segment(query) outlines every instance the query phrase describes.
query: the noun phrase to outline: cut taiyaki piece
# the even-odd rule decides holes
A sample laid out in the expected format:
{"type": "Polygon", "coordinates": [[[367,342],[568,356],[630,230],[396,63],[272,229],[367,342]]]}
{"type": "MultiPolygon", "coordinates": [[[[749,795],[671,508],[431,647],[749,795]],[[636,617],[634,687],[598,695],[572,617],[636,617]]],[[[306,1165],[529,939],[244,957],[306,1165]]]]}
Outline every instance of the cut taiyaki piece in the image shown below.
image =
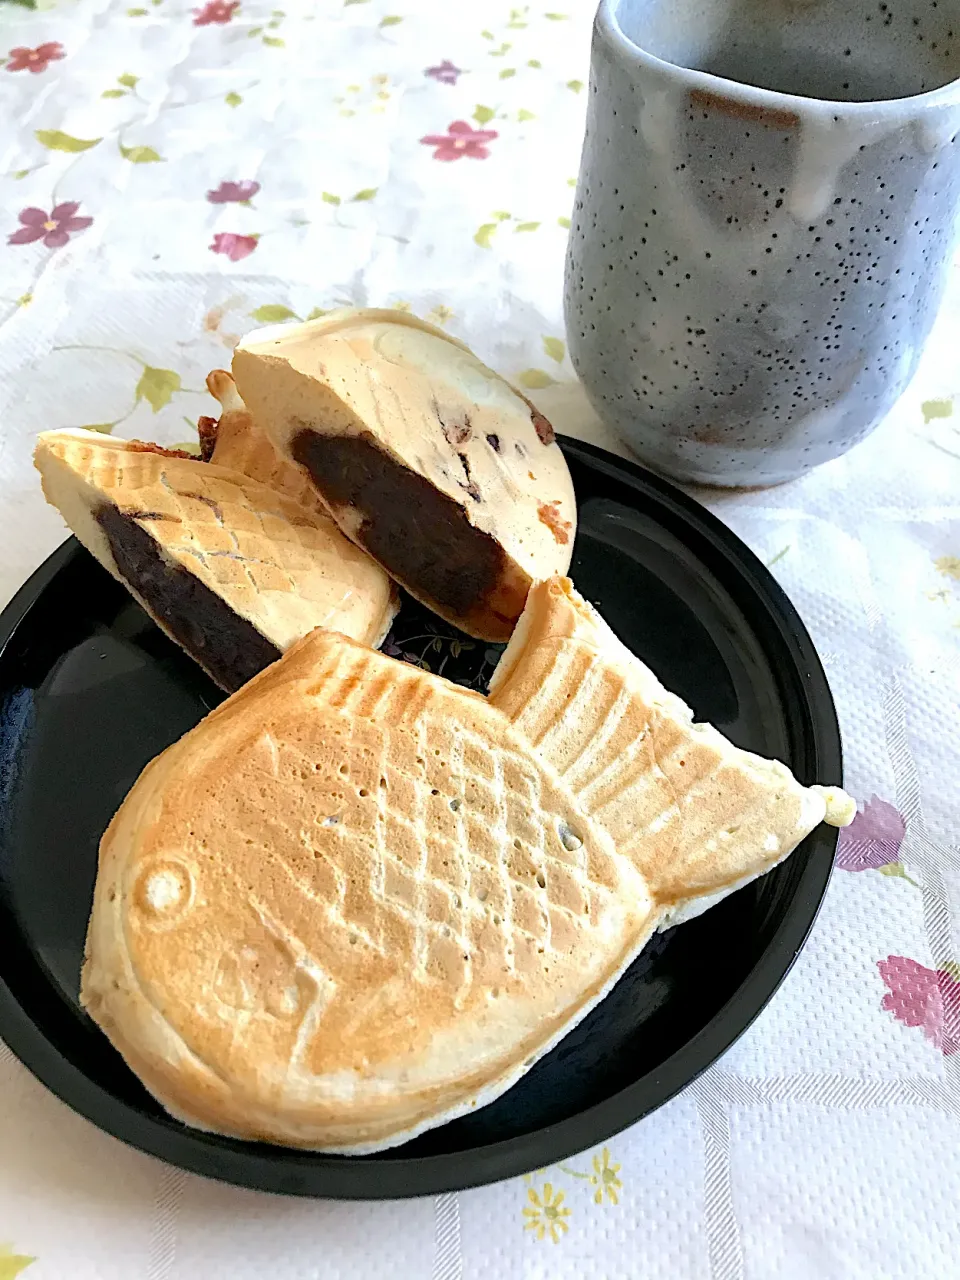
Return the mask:
{"type": "Polygon", "coordinates": [[[309,477],[301,466],[282,455],[269,435],[258,427],[238,392],[232,374],[219,368],[208,375],[206,384],[210,394],[222,405],[219,419],[203,418],[200,425],[201,445],[205,459],[215,465],[239,472],[282,492],[290,499],[318,513],[332,528],[336,527],[309,477]]]}
{"type": "Polygon", "coordinates": [[[665,913],[661,928],[692,918],[723,897],[776,866],[822,821],[844,827],[855,817],[855,802],[837,787],[802,786],[785,765],[737,748],[711,725],[694,723],[692,711],[623,645],[596,611],[576,593],[568,579],[554,578],[532,589],[524,614],[490,681],[490,696],[593,819],[605,827],[620,854],[632,860],[665,913]]]}
{"type": "Polygon", "coordinates": [[[315,631],[146,767],[103,836],[80,1000],[153,1095],[174,1115],[196,1126],[236,1136],[351,1154],[388,1148],[499,1096],[599,1001],[642,948],[658,920],[643,878],[487,699],[335,634],[315,631]]]}
{"type": "Polygon", "coordinates": [[[40,434],[34,455],[47,500],[58,509],[83,545],[130,591],[154,621],[228,692],[235,690],[316,626],[333,628],[369,644],[380,644],[396,611],[392,585],[381,569],[340,534],[328,519],[242,474],[152,446],[81,430],[59,430],[40,434]]]}
{"type": "Polygon", "coordinates": [[[343,532],[368,552],[414,596],[445,619],[474,636],[493,641],[507,640],[522,610],[531,583],[569,568],[576,526],[576,507],[570,474],[549,422],[520,394],[448,334],[397,311],[346,310],[309,323],[272,326],[249,334],[234,351],[233,372],[239,392],[259,427],[269,431],[281,453],[302,467],[343,532]]]}

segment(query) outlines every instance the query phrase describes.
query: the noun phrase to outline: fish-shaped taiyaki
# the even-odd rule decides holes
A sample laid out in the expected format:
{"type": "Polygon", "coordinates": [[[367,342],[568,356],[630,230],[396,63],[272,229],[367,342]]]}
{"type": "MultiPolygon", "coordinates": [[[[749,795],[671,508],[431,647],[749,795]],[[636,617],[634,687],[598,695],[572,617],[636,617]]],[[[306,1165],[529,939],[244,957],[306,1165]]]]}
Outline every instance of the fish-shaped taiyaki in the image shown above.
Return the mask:
{"type": "Polygon", "coordinates": [[[480,696],[330,632],[315,631],[146,767],[103,837],[80,1000],[150,1091],[175,1115],[196,1126],[238,1136],[348,1154],[390,1147],[499,1096],[598,1002],[639,952],[659,920],[642,875],[574,801],[503,715],[480,696]]]}

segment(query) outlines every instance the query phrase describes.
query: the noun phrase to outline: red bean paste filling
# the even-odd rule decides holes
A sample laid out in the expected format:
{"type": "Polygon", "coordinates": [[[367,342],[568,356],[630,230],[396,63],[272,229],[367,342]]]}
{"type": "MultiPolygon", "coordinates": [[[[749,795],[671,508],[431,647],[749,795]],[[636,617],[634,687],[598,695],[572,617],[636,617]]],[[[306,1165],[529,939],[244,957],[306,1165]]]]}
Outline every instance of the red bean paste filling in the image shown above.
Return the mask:
{"type": "Polygon", "coordinates": [[[292,456],[309,471],[324,500],[334,509],[350,506],[363,517],[356,538],[394,577],[450,614],[464,617],[497,588],[505,570],[505,553],[493,537],[470,524],[458,503],[437,490],[427,479],[389,459],[368,432],[354,436],[327,436],[305,428],[292,439],[292,456]]]}
{"type": "Polygon", "coordinates": [[[106,503],[95,515],[106,536],[119,572],[175,638],[226,692],[234,692],[269,664],[280,658],[280,651],[260,634],[249,622],[239,617],[221,598],[186,569],[165,562],[156,541],[131,516],[106,503]]]}

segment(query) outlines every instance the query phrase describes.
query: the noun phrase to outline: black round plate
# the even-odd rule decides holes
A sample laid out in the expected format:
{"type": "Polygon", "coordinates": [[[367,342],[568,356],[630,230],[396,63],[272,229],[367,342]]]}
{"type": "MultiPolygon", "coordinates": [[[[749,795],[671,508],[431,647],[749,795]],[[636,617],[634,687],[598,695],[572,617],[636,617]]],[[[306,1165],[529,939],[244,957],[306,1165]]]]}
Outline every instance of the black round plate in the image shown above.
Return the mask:
{"type": "MultiPolygon", "coordinates": [[[[408,1196],[464,1188],[542,1167],[607,1138],[667,1101],[719,1057],[759,1013],[787,972],[814,921],[832,866],[836,835],[821,826],[785,864],[694,921],[657,937],[598,1008],[500,1100],[387,1153],[365,1157],[335,1157],[228,1139],[188,1129],[164,1114],[78,1005],[79,972],[101,832],[144,765],[201,718],[222,696],[73,539],[36,571],[0,618],[0,1035],[35,1075],[68,1104],[112,1135],[183,1168],[258,1189],[341,1198],[408,1196]]],[[[578,441],[563,440],[580,504],[572,577],[627,644],[705,718],[742,746],[787,761],[804,783],[841,781],[839,728],[825,677],[802,621],[767,571],[732,533],[693,500],[641,469],[578,441]]],[[[408,600],[387,643],[390,651],[482,688],[498,653],[457,634],[408,600]]]]}

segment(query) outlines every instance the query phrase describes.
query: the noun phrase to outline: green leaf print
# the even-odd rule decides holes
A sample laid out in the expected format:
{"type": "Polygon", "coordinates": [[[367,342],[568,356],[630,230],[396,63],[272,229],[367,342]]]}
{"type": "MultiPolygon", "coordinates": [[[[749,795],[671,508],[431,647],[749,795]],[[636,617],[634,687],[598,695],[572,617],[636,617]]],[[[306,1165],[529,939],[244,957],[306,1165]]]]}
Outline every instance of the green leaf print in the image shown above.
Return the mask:
{"type": "Polygon", "coordinates": [[[567,82],[567,88],[576,93],[580,93],[583,88],[583,82],[577,79],[573,79],[567,82]]]}
{"type": "Polygon", "coordinates": [[[242,96],[234,91],[231,91],[225,95],[224,102],[232,108],[234,108],[242,104],[243,100],[242,96]]]}
{"type": "Polygon", "coordinates": [[[126,72],[118,77],[118,83],[125,88],[134,89],[138,83],[139,78],[126,72]]]}
{"type": "Polygon", "coordinates": [[[0,1280],[13,1280],[35,1261],[34,1257],[24,1255],[14,1254],[9,1244],[2,1244],[0,1248],[0,1280]]]}
{"type": "Polygon", "coordinates": [[[544,371],[536,368],[530,368],[521,372],[517,378],[521,385],[530,389],[542,389],[553,384],[555,380],[548,374],[544,371]]]}
{"type": "Polygon", "coordinates": [[[280,37],[268,35],[264,35],[262,41],[265,46],[278,48],[285,47],[285,41],[280,37]]]}
{"type": "Polygon", "coordinates": [[[953,402],[949,399],[933,399],[922,402],[921,409],[924,419],[924,424],[928,425],[932,420],[951,417],[953,412],[953,402]]]}
{"type": "Polygon", "coordinates": [[[101,93],[101,98],[108,99],[115,99],[124,97],[126,94],[124,90],[120,89],[110,89],[101,93]]]}
{"type": "Polygon", "coordinates": [[[565,344],[561,339],[554,337],[544,336],[542,340],[545,353],[558,363],[562,363],[565,355],[565,344]]]}
{"type": "Polygon", "coordinates": [[[473,238],[475,243],[479,246],[485,248],[491,248],[491,237],[497,229],[498,223],[488,223],[480,226],[473,238]]]}
{"type": "Polygon", "coordinates": [[[329,204],[336,206],[340,205],[341,201],[340,197],[332,193],[324,191],[321,197],[323,202],[329,204]]]}
{"type": "Polygon", "coordinates": [[[516,70],[512,68],[506,68],[499,73],[499,79],[503,80],[511,78],[516,75],[516,70]]]}
{"type": "Polygon", "coordinates": [[[367,188],[359,191],[351,197],[352,202],[365,202],[373,200],[376,197],[378,188],[367,188]]]}
{"type": "Polygon", "coordinates": [[[174,393],[181,389],[181,379],[179,374],[171,370],[145,366],[135,391],[136,401],[147,400],[155,414],[169,403],[174,393]]]}
{"type": "Polygon", "coordinates": [[[889,877],[902,878],[915,887],[920,888],[907,874],[902,863],[895,862],[880,866],[876,869],[882,874],[889,877]]]}
{"type": "Polygon", "coordinates": [[[517,232],[532,232],[539,228],[540,224],[538,220],[518,223],[514,229],[517,232]]]}
{"type": "Polygon", "coordinates": [[[557,222],[559,226],[565,229],[569,229],[571,226],[571,221],[569,217],[559,216],[557,222]]]}
{"type": "Polygon", "coordinates": [[[381,19],[379,26],[381,28],[391,27],[402,23],[403,19],[401,16],[395,15],[388,15],[381,19]]]}
{"type": "Polygon", "coordinates": [[[494,118],[495,112],[492,108],[478,103],[473,114],[473,118],[478,124],[483,125],[487,123],[494,118]]]}
{"type": "Polygon", "coordinates": [[[87,140],[75,137],[59,130],[36,130],[34,135],[39,143],[47,149],[72,153],[80,153],[90,149],[98,144],[103,138],[98,138],[87,140]]]}
{"type": "Polygon", "coordinates": [[[525,122],[536,118],[536,114],[526,109],[521,108],[518,112],[517,117],[518,122],[525,122]]]}
{"type": "Polygon", "coordinates": [[[280,323],[290,319],[298,319],[296,313],[287,306],[280,304],[265,304],[250,313],[251,317],[260,323],[267,324],[280,323]]]}
{"type": "Polygon", "coordinates": [[[134,164],[156,163],[163,162],[163,158],[152,148],[148,146],[140,146],[126,147],[120,142],[119,149],[123,158],[134,164]]]}

